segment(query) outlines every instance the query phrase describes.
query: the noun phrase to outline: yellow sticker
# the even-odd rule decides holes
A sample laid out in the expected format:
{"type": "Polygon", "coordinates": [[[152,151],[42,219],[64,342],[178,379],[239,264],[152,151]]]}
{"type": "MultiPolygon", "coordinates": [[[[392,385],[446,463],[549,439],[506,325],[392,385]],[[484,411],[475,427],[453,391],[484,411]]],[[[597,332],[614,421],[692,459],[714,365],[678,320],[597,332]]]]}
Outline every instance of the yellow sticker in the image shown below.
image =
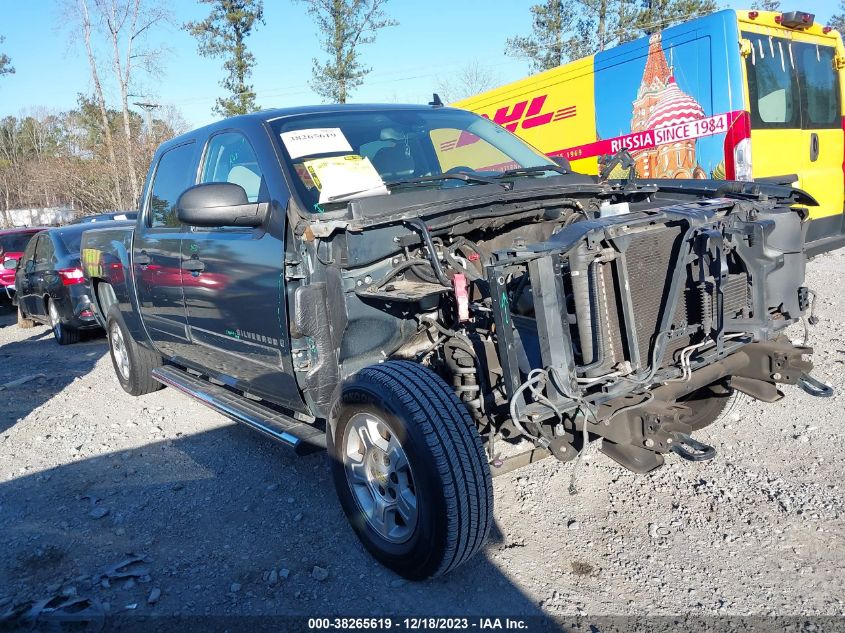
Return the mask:
{"type": "Polygon", "coordinates": [[[367,157],[351,154],[344,156],[321,158],[306,161],[302,164],[306,169],[314,184],[320,192],[319,203],[331,202],[337,198],[374,196],[388,193],[383,181],[375,168],[367,157]]]}

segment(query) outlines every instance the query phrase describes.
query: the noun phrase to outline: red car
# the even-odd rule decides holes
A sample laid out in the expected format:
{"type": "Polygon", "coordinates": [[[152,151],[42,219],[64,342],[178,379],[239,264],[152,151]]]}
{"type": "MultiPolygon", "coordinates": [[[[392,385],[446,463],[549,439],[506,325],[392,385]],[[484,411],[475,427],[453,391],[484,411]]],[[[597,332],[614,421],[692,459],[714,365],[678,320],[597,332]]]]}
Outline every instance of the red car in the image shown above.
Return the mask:
{"type": "Polygon", "coordinates": [[[7,268],[4,263],[8,260],[16,260],[20,259],[31,237],[48,227],[28,227],[4,230],[0,230],[0,300],[6,299],[6,294],[14,290],[15,276],[15,267],[7,268]]]}

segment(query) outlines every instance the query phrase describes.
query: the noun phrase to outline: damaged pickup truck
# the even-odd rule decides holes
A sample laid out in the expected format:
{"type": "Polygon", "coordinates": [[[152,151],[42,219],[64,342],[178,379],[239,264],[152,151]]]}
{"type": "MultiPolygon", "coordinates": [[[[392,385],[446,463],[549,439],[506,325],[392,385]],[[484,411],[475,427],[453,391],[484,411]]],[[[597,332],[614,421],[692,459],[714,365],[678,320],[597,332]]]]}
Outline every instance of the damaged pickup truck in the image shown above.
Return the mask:
{"type": "Polygon", "coordinates": [[[829,395],[829,388],[810,376],[812,349],[792,343],[783,330],[802,319],[814,296],[804,285],[803,222],[812,197],[789,187],[713,181],[607,181],[575,174],[488,120],[464,111],[440,107],[360,105],[275,110],[232,118],[173,139],[157,150],[146,183],[136,227],[86,231],[81,249],[85,273],[95,292],[98,317],[107,330],[117,379],[128,393],[139,396],[166,384],[300,451],[326,446],[340,502],[360,540],[381,563],[411,579],[447,573],[480,550],[493,520],[491,476],[549,456],[571,461],[592,440],[618,464],[642,474],[660,466],[668,453],[689,460],[710,459],[716,452],[691,435],[716,419],[737,391],[769,403],[782,397],[778,384],[797,384],[816,396],[829,395]]]}

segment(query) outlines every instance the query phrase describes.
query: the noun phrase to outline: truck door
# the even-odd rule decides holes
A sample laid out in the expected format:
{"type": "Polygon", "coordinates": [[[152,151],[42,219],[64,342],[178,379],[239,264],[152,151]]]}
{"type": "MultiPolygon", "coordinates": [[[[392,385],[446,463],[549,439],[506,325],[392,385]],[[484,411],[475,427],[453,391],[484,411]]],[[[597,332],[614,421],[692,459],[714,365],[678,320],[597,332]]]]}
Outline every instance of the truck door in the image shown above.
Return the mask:
{"type": "Polygon", "coordinates": [[[839,73],[834,65],[836,51],[833,45],[803,41],[803,34],[796,34],[793,49],[801,93],[801,110],[803,151],[800,156],[803,164],[801,186],[808,191],[818,200],[820,208],[811,210],[811,218],[815,219],[843,214],[843,152],[844,146],[840,98],[839,73]]]}
{"type": "Polygon", "coordinates": [[[143,219],[138,224],[133,237],[133,272],[136,284],[139,309],[149,336],[161,353],[169,357],[181,356],[189,346],[185,308],[181,283],[181,265],[180,244],[183,228],[176,215],[176,203],[180,194],[193,184],[196,176],[195,143],[191,142],[171,148],[162,154],[156,166],[143,209],[143,219]]]}
{"type": "Polygon", "coordinates": [[[751,126],[752,160],[753,178],[761,178],[800,174],[804,165],[800,157],[806,153],[803,133],[801,129],[800,90],[797,75],[793,66],[792,37],[789,31],[778,31],[778,36],[747,31],[742,34],[751,44],[749,53],[745,59],[751,126]]]}
{"type": "Polygon", "coordinates": [[[267,225],[257,228],[235,227],[188,227],[182,238],[182,285],[192,346],[183,355],[198,367],[216,370],[220,379],[238,388],[294,409],[302,406],[289,362],[284,287],[284,210],[287,200],[286,192],[270,192],[265,174],[279,165],[271,155],[261,157],[243,133],[229,130],[216,133],[208,141],[200,170],[200,183],[227,182],[240,185],[245,191],[250,202],[274,202],[270,211],[277,214],[267,225]]]}
{"type": "MultiPolygon", "coordinates": [[[[839,74],[834,65],[835,48],[820,37],[815,42],[812,35],[781,29],[774,31],[777,35],[766,33],[765,27],[756,27],[765,32],[744,31],[742,36],[751,42],[750,52],[745,58],[751,125],[753,176],[757,178],[798,174],[797,186],[807,191],[818,200],[820,206],[809,210],[813,219],[842,215],[843,209],[843,146],[845,142],[842,126],[839,74]]],[[[808,240],[817,239],[812,234],[814,227],[812,223],[808,240]]],[[[838,222],[832,230],[839,231],[838,222]]]]}

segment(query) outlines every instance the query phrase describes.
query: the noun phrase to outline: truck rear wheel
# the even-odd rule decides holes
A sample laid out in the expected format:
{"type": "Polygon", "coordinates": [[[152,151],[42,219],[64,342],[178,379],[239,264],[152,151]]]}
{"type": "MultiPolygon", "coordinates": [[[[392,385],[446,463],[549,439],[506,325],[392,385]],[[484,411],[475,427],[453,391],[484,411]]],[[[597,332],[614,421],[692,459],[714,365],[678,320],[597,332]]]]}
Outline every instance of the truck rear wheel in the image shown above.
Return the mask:
{"type": "Polygon", "coordinates": [[[449,386],[431,370],[409,361],[390,361],[361,370],[344,385],[333,415],[335,424],[328,446],[335,488],[344,511],[360,540],[378,561],[399,574],[414,581],[447,573],[473,556],[482,547],[492,522],[492,480],[480,436],[466,410],[449,386]]]}
{"type": "Polygon", "coordinates": [[[111,360],[118,380],[125,391],[134,396],[140,396],[160,389],[164,386],[152,378],[152,370],[161,366],[162,360],[160,355],[138,344],[133,338],[127,328],[117,305],[112,305],[108,312],[106,329],[109,342],[111,360]]]}

